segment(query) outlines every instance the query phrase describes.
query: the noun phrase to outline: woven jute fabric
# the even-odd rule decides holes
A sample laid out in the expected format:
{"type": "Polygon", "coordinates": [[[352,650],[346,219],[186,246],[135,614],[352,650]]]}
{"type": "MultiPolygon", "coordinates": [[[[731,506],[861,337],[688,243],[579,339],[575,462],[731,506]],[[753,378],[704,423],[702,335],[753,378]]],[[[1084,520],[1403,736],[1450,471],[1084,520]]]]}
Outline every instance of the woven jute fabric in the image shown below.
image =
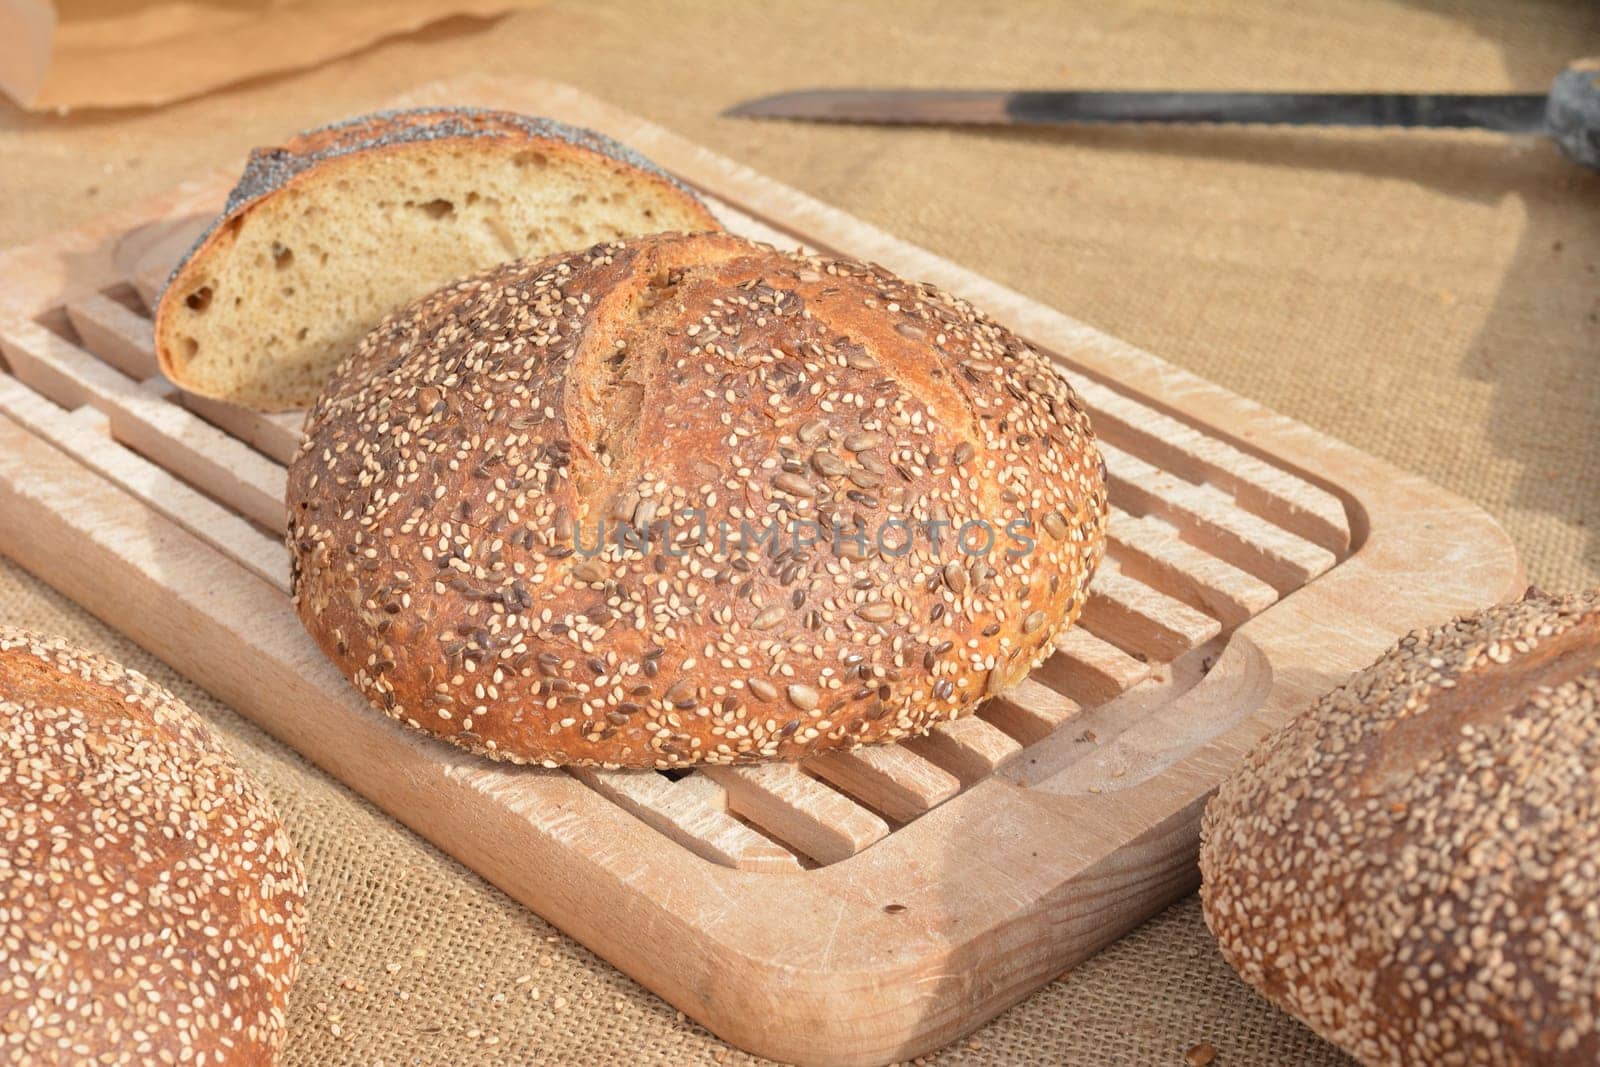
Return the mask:
{"type": "MultiPolygon", "coordinates": [[[[557,3],[490,23],[459,20],[319,69],[152,112],[105,113],[57,119],[0,111],[0,243],[23,241],[149,194],[298,129],[373,107],[420,81],[468,71],[535,75],[573,83],[1478,502],[1511,531],[1536,582],[1557,590],[1600,582],[1600,178],[1562,161],[1548,145],[1493,136],[1134,128],[1067,132],[884,130],[750,123],[716,117],[732,101],[779,89],[835,84],[1542,90],[1565,61],[1600,50],[1600,9],[1588,2],[1380,2],[930,3],[557,3]]],[[[0,564],[0,619],[72,638],[150,673],[206,714],[272,797],[302,851],[311,882],[312,945],[294,1000],[286,1063],[297,1065],[748,1061],[35,580],[0,564]]],[[[1342,1057],[1242,985],[1219,958],[1192,898],[1160,915],[932,1061],[981,1064],[1181,1063],[1187,1048],[1209,1043],[1221,1064],[1330,1064],[1342,1057]]]]}

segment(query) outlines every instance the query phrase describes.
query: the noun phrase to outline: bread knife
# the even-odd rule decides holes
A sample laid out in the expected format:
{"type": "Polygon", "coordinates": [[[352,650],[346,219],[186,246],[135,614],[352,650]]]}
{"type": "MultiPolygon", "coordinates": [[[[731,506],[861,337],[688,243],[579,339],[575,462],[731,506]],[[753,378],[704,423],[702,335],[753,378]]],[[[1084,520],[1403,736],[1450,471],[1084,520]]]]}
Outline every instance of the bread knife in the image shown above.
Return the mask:
{"type": "Polygon", "coordinates": [[[1484,129],[1511,134],[1548,135],[1572,161],[1600,170],[1600,63],[1585,60],[1560,72],[1548,94],[1330,93],[1276,92],[919,90],[907,89],[814,89],[766,96],[741,103],[723,113],[729,116],[847,123],[1035,126],[1117,123],[1191,123],[1336,127],[1484,129]]]}

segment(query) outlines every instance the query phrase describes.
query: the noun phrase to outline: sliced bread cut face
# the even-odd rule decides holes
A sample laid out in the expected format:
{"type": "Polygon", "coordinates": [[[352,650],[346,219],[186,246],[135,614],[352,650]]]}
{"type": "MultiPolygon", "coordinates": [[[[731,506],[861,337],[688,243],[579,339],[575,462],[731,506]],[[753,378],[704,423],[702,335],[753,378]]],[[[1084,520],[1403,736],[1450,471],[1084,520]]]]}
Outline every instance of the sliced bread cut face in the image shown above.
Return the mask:
{"type": "Polygon", "coordinates": [[[174,271],[157,305],[154,342],[166,377],[187,391],[271,412],[307,407],[343,358],[385,315],[446,283],[500,263],[653,232],[717,230],[721,227],[692,192],[636,153],[601,135],[545,120],[500,112],[450,109],[376,114],[301,135],[280,148],[255,151],[223,214],[174,271]]]}

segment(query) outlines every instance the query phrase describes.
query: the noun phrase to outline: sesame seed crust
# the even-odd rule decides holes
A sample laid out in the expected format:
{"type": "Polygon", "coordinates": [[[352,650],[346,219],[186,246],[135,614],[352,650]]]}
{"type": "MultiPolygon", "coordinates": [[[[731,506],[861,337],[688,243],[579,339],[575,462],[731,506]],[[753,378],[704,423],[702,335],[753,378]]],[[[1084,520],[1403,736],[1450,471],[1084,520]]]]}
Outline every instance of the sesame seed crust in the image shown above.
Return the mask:
{"type": "Polygon", "coordinates": [[[1204,815],[1200,856],[1205,914],[1230,964],[1254,987],[1366,1064],[1592,1064],[1600,1061],[1600,685],[1600,590],[1557,597],[1540,594],[1404,638],[1396,647],[1259,746],[1219,791],[1204,815]]]}
{"type": "Polygon", "coordinates": [[[0,1062],[39,1064],[270,1064],[286,1033],[285,1004],[303,942],[304,876],[277,817],[199,717],[167,691],[107,658],[0,626],[0,916],[0,1062]]]}
{"type": "Polygon", "coordinates": [[[491,758],[526,762],[664,767],[788,758],[919,734],[1018,681],[1048,654],[1079,611],[1102,550],[1107,507],[1103,468],[1082,403],[1045,359],[962,300],[858,262],[790,254],[726,235],[657,235],[500,267],[426,297],[380,324],[342,366],[308,416],[305,441],[290,467],[288,496],[294,603],[309,632],[376,708],[491,758]],[[997,542],[986,554],[958,549],[954,532],[973,519],[989,523],[997,542]],[[654,533],[650,548],[598,532],[621,520],[654,533]],[[800,545],[794,524],[817,523],[818,544],[800,545]],[[1006,538],[1013,521],[1034,547],[1006,538]]]}

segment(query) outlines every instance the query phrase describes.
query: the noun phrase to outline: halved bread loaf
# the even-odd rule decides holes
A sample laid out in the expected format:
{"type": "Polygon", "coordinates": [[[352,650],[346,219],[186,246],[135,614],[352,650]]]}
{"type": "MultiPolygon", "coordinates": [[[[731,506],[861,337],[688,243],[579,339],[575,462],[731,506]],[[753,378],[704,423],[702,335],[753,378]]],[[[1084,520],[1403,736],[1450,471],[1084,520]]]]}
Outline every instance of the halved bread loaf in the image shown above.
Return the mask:
{"type": "Polygon", "coordinates": [[[720,229],[713,216],[688,189],[624,146],[593,132],[516,114],[470,109],[434,109],[369,115],[297,136],[281,147],[255,150],[223,213],[174,271],[158,304],[155,344],[163,373],[187,391],[266,410],[304,408],[359,339],[392,310],[457,278],[506,261],[639,234],[720,229]]]}

